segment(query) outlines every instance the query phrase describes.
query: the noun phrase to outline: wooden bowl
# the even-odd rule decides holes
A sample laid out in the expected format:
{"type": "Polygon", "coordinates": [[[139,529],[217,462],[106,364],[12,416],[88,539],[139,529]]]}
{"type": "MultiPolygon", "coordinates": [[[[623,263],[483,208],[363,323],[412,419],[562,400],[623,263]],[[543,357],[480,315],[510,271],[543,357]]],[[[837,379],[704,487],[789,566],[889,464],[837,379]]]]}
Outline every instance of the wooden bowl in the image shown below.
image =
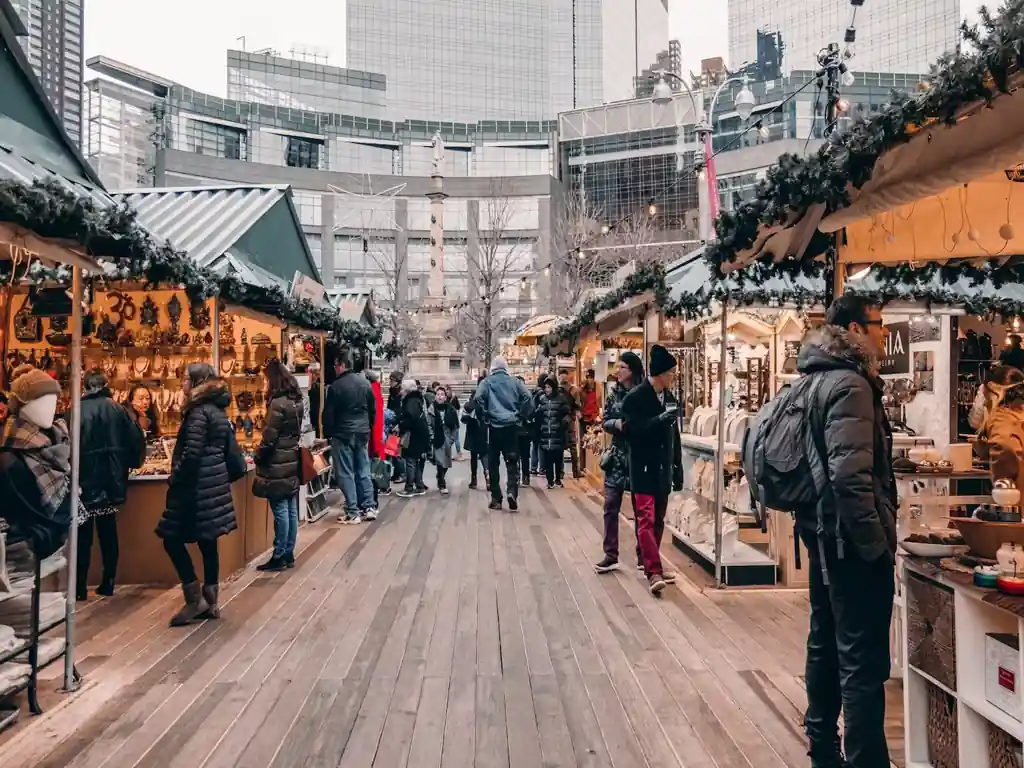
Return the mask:
{"type": "Polygon", "coordinates": [[[970,552],[977,557],[995,560],[997,551],[1003,543],[1014,543],[1020,546],[1024,546],[1024,523],[1010,523],[982,521],[972,518],[950,518],[960,532],[965,542],[970,548],[970,552]]]}

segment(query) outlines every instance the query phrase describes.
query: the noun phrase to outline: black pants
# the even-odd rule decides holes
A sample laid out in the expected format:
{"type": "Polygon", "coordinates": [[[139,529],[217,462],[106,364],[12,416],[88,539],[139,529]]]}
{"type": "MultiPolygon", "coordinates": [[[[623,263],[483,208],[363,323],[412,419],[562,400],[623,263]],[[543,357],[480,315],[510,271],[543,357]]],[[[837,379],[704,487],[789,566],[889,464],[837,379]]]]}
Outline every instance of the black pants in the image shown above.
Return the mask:
{"type": "Polygon", "coordinates": [[[805,723],[812,758],[824,763],[838,753],[839,741],[837,722],[841,710],[844,718],[843,748],[850,768],[875,768],[889,764],[885,730],[885,682],[890,676],[890,629],[894,590],[894,558],[887,553],[871,563],[860,558],[848,542],[842,559],[838,558],[834,539],[825,539],[824,548],[829,584],[825,585],[817,535],[807,530],[799,530],[810,559],[810,629],[807,643],[806,682],[808,701],[805,723]]]}
{"type": "Polygon", "coordinates": [[[485,477],[485,483],[488,482],[489,472],[487,468],[488,454],[474,450],[470,452],[470,456],[471,484],[476,485],[478,474],[478,467],[482,467],[485,477]]]}
{"type": "Polygon", "coordinates": [[[562,482],[564,474],[564,449],[560,448],[552,450],[542,449],[543,461],[544,469],[548,485],[551,486],[557,481],[562,482]]]}
{"type": "Polygon", "coordinates": [[[530,468],[530,457],[531,439],[529,435],[520,434],[518,438],[518,451],[520,463],[520,476],[524,484],[529,484],[530,468]]]}
{"type": "MultiPolygon", "coordinates": [[[[619,558],[619,520],[622,500],[626,492],[622,487],[605,484],[604,489],[603,519],[604,525],[604,553],[617,562],[619,558]]],[[[634,530],[636,534],[638,523],[635,497],[630,494],[633,511],[634,530]]],[[[639,545],[639,536],[637,536],[636,553],[638,564],[642,564],[642,557],[639,545]]],[[[664,515],[662,515],[662,527],[664,524],[664,515]]]]}
{"type": "Polygon", "coordinates": [[[78,527],[77,560],[77,583],[79,592],[84,592],[86,588],[91,557],[94,528],[98,535],[103,569],[102,582],[112,584],[115,580],[119,556],[119,547],[116,514],[108,514],[96,517],[90,517],[78,527]]]}
{"type": "Polygon", "coordinates": [[[449,468],[438,465],[436,468],[436,478],[438,491],[439,490],[446,488],[446,476],[449,468]]]}
{"type": "Polygon", "coordinates": [[[506,466],[507,474],[507,494],[509,498],[517,499],[518,495],[519,456],[518,449],[518,427],[514,426],[507,427],[489,427],[489,445],[488,464],[491,496],[493,501],[501,502],[502,498],[500,479],[500,462],[503,458],[506,466]]]}
{"type": "MultiPolygon", "coordinates": [[[[197,575],[190,555],[184,542],[178,539],[170,539],[164,538],[163,545],[165,550],[172,562],[182,584],[189,584],[197,581],[197,575]]],[[[204,579],[204,585],[213,586],[219,584],[219,554],[216,540],[199,540],[197,544],[203,561],[204,579]]]]}

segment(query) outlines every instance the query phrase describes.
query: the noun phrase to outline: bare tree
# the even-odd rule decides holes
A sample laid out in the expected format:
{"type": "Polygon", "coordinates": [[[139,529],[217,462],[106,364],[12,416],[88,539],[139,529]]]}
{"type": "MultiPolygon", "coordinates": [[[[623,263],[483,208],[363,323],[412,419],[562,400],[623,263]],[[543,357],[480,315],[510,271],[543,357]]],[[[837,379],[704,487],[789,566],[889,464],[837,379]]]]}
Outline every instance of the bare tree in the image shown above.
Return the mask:
{"type": "Polygon", "coordinates": [[[464,313],[455,327],[456,338],[464,344],[468,353],[488,367],[499,350],[499,342],[502,329],[502,309],[515,303],[506,299],[506,294],[516,283],[516,273],[529,271],[525,262],[532,250],[530,241],[516,228],[514,201],[503,191],[501,183],[494,183],[486,200],[481,202],[478,242],[467,247],[467,258],[471,282],[470,299],[464,313]]]}
{"type": "Polygon", "coordinates": [[[389,253],[372,242],[367,233],[363,233],[363,248],[385,279],[385,285],[380,304],[385,311],[381,313],[385,334],[385,341],[392,350],[401,352],[394,360],[398,368],[404,370],[405,364],[405,352],[415,348],[420,332],[418,325],[412,319],[406,290],[408,253],[400,254],[397,246],[389,253]]]}

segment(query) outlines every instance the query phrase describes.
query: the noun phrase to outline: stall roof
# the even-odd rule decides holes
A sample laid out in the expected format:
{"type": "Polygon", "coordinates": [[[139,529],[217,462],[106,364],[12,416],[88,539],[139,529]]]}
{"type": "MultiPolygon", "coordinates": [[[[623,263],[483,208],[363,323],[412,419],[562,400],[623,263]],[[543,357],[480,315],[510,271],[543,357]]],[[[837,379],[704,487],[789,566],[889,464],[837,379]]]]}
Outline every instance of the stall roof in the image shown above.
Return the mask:
{"type": "Polygon", "coordinates": [[[105,204],[112,203],[98,176],[69,137],[32,69],[18,40],[26,31],[17,12],[9,0],[0,0],[0,90],[3,96],[0,100],[0,177],[30,183],[38,178],[55,177],[65,183],[78,195],[86,194],[105,204]]]}
{"type": "Polygon", "coordinates": [[[322,283],[296,212],[288,185],[227,185],[183,188],[161,188],[129,190],[114,193],[116,200],[128,202],[138,213],[139,222],[154,235],[187,253],[200,266],[225,272],[231,265],[224,262],[229,256],[233,262],[268,273],[288,283],[297,271],[322,283]]]}
{"type": "Polygon", "coordinates": [[[367,292],[349,290],[342,288],[331,288],[326,291],[327,300],[338,309],[341,319],[375,325],[377,315],[373,291],[367,292]]]}
{"type": "MultiPolygon", "coordinates": [[[[741,284],[735,277],[730,276],[723,280],[716,279],[712,266],[700,253],[689,254],[694,260],[681,260],[666,273],[666,283],[672,301],[677,301],[686,296],[706,296],[709,303],[720,298],[720,289],[724,288],[731,292],[746,292],[749,284],[741,284]]],[[[792,295],[796,292],[808,292],[824,298],[824,279],[801,276],[794,276],[786,273],[770,276],[756,285],[756,291],[767,296],[775,295],[780,296],[792,295]]]]}

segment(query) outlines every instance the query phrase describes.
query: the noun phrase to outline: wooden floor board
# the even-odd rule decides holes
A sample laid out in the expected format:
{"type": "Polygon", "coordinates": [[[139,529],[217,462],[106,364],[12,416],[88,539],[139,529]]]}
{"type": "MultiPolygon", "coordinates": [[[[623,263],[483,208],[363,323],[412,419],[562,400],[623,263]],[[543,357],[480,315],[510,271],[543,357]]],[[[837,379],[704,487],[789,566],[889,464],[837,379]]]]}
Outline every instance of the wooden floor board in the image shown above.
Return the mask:
{"type": "MultiPolygon", "coordinates": [[[[0,739],[0,765],[7,768],[605,768],[799,768],[805,767],[803,659],[809,608],[806,593],[795,589],[717,590],[665,541],[665,565],[680,572],[679,582],[656,599],[632,564],[635,542],[631,520],[620,520],[621,571],[598,576],[592,567],[602,554],[603,523],[600,492],[579,482],[551,492],[534,485],[520,490],[520,512],[488,510],[488,493],[466,489],[467,465],[458,462],[449,474],[450,495],[384,499],[378,522],[349,528],[329,517],[301,531],[298,568],[275,575],[245,570],[222,587],[224,618],[180,629],[166,626],[181,594],[129,586],[79,607],[78,660],[89,676],[81,691],[71,696],[55,695],[59,664],[44,672],[44,716],[25,719],[0,739]]],[[[887,730],[894,755],[903,748],[900,685],[889,684],[887,730]]]]}

